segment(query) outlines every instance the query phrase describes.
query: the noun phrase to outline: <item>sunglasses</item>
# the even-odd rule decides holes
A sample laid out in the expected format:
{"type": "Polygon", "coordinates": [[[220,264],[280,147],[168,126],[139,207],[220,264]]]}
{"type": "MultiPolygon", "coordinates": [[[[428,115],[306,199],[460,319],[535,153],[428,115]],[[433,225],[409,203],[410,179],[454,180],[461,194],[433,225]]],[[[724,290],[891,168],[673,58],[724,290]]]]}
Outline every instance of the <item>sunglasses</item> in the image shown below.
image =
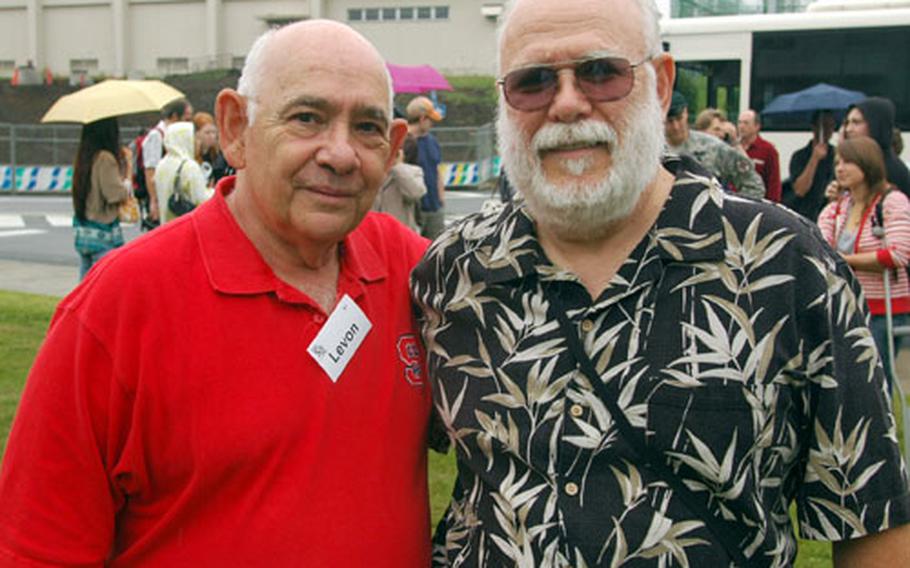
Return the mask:
{"type": "Polygon", "coordinates": [[[651,60],[654,56],[650,56],[635,64],[622,57],[605,57],[589,58],[550,65],[541,65],[522,68],[510,72],[496,82],[501,86],[506,102],[513,108],[520,111],[534,111],[549,106],[558,91],[558,71],[564,68],[572,68],[579,88],[584,95],[594,102],[606,102],[622,99],[630,93],[634,84],[634,69],[651,60]]]}

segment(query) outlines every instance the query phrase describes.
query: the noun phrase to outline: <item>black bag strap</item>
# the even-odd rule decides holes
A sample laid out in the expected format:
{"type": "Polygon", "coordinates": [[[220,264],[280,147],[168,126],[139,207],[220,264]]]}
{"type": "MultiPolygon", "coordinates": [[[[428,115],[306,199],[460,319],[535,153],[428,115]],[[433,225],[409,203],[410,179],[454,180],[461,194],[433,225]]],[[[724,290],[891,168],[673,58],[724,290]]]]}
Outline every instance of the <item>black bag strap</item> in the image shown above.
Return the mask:
{"type": "Polygon", "coordinates": [[[181,171],[187,160],[185,159],[181,161],[176,172],[173,184],[173,193],[177,194],[181,197],[185,197],[182,192],[180,186],[180,181],[181,171]]]}
{"type": "Polygon", "coordinates": [[[744,555],[742,548],[746,535],[711,512],[700,498],[684,484],[666,463],[665,456],[647,444],[645,438],[632,427],[625,414],[607,390],[593,362],[587,354],[576,331],[576,326],[568,319],[566,307],[556,293],[550,293],[549,297],[552,305],[556,312],[567,339],[570,352],[596,390],[599,397],[608,408],[621,435],[629,444],[642,463],[671,487],[675,496],[679,498],[705,525],[717,542],[721,544],[734,564],[741,567],[760,566],[757,562],[751,561],[744,555]]]}

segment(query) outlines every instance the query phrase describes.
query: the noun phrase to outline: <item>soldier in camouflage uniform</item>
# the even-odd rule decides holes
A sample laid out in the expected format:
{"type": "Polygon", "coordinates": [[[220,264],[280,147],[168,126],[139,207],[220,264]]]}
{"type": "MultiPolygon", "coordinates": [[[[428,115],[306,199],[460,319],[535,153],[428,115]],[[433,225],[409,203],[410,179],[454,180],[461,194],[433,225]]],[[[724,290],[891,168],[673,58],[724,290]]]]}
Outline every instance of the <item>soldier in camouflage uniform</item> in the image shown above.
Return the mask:
{"type": "Polygon", "coordinates": [[[763,198],[765,194],[765,186],[749,158],[710,134],[690,130],[688,123],[688,111],[686,99],[679,92],[674,92],[666,122],[666,136],[669,151],[679,155],[690,155],[723,181],[734,186],[738,194],[754,198],[763,198]]]}

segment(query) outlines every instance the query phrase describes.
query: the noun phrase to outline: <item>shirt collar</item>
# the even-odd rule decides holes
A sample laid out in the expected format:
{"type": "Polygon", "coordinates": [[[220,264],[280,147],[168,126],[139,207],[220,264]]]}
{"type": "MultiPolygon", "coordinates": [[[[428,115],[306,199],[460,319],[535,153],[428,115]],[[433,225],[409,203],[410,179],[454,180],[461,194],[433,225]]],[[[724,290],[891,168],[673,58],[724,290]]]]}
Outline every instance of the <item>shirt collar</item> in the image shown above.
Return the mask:
{"type": "MultiPolygon", "coordinates": [[[[661,163],[675,178],[673,189],[657,220],[643,241],[656,240],[658,253],[663,262],[690,263],[724,260],[725,256],[723,209],[724,200],[731,197],[725,195],[716,178],[691,158],[667,155],[661,163]]],[[[463,227],[462,234],[483,231],[483,225],[488,223],[493,226],[477,248],[477,254],[487,255],[483,265],[489,269],[484,276],[487,283],[496,284],[537,274],[547,278],[560,271],[546,257],[538,241],[535,225],[522,200],[517,200],[504,207],[499,214],[492,217],[477,217],[476,225],[463,227]]],[[[642,255],[650,247],[638,245],[632,255],[642,255]]]]}
{"type": "MultiPolygon", "coordinates": [[[[212,198],[193,212],[192,218],[204,264],[212,287],[222,293],[238,295],[250,295],[274,292],[283,299],[290,302],[309,302],[306,296],[277,277],[236,221],[228,207],[226,197],[234,188],[236,178],[230,175],[220,181],[212,198]]],[[[339,291],[345,282],[356,287],[360,283],[371,283],[386,278],[388,273],[371,242],[356,228],[341,243],[341,269],[339,277],[339,291]]]]}

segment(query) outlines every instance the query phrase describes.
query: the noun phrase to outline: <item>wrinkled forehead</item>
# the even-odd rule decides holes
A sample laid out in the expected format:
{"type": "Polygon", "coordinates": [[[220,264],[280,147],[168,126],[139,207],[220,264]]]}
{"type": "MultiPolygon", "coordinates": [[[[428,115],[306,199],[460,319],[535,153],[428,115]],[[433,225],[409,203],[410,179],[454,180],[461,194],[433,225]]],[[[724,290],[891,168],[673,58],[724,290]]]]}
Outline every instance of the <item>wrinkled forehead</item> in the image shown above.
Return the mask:
{"type": "Polygon", "coordinates": [[[533,64],[577,59],[591,55],[614,55],[637,61],[647,55],[643,15],[639,4],[634,0],[517,0],[508,15],[508,19],[500,33],[499,70],[501,74],[516,68],[533,64]]]}

